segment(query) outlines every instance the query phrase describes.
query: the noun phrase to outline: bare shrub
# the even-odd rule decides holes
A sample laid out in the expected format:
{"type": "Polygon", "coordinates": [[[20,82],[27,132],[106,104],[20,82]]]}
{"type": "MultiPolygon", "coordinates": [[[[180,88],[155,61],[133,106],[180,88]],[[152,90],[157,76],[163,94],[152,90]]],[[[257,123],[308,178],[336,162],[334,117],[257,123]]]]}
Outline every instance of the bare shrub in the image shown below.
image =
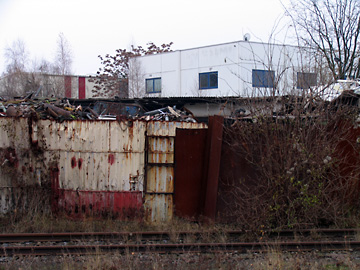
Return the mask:
{"type": "Polygon", "coordinates": [[[219,194],[223,193],[220,199],[222,203],[228,205],[228,210],[223,213],[222,219],[234,222],[243,227],[252,229],[267,228],[302,227],[331,225],[340,226],[349,226],[356,222],[350,218],[358,213],[359,199],[359,146],[356,141],[360,133],[354,126],[357,110],[350,106],[343,106],[339,104],[318,104],[303,111],[306,103],[299,100],[292,109],[291,114],[287,113],[274,115],[270,113],[257,114],[250,121],[238,120],[224,130],[224,153],[234,164],[222,162],[222,169],[234,171],[220,178],[220,189],[219,194]]]}

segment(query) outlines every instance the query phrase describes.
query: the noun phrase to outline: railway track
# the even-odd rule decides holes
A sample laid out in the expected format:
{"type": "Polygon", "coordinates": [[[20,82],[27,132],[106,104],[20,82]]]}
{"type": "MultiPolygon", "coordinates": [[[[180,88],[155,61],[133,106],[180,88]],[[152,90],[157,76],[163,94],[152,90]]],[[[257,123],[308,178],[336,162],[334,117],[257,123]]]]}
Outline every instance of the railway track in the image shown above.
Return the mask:
{"type": "Polygon", "coordinates": [[[223,242],[213,242],[211,236],[219,236],[219,232],[134,232],[98,233],[46,233],[24,234],[0,234],[0,256],[33,255],[53,255],[75,254],[79,255],[84,254],[94,254],[110,252],[117,253],[133,253],[138,252],[143,253],[147,252],[166,253],[205,252],[234,252],[238,253],[255,252],[265,252],[269,250],[300,251],[309,251],[316,250],[323,251],[346,250],[360,250],[360,241],[356,241],[357,236],[360,232],[360,230],[345,229],[341,230],[323,229],[325,230],[306,230],[269,232],[263,231],[258,233],[264,241],[241,242],[237,241],[249,231],[225,231],[220,233],[225,237],[223,242]],[[193,242],[187,244],[186,239],[192,239],[193,242]],[[307,239],[315,236],[316,241],[307,239]]]}

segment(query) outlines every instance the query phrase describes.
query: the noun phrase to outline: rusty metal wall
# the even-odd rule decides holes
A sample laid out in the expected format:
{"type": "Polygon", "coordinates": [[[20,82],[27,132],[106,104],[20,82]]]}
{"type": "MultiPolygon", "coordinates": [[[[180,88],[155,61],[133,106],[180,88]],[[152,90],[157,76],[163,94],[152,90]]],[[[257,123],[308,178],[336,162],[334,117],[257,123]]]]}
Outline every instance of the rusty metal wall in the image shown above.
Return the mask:
{"type": "Polygon", "coordinates": [[[0,117],[0,214],[5,214],[20,208],[25,206],[27,198],[29,198],[26,193],[29,189],[24,187],[33,187],[34,189],[38,189],[44,179],[42,172],[48,156],[36,151],[32,151],[33,147],[31,140],[29,138],[29,123],[28,119],[22,118],[17,119],[4,117],[0,117]],[[23,206],[19,205],[19,201],[23,203],[23,206]]]}
{"type": "MultiPolygon", "coordinates": [[[[0,213],[6,213],[11,211],[14,201],[15,189],[26,186],[39,185],[52,182],[52,193],[57,194],[52,198],[57,201],[52,203],[53,209],[62,210],[81,208],[82,211],[69,211],[75,216],[80,212],[89,213],[92,209],[96,210],[96,205],[107,205],[110,212],[115,212],[119,210],[126,212],[133,212],[134,208],[142,212],[142,199],[144,172],[145,134],[146,122],[138,121],[65,121],[61,123],[50,120],[33,121],[25,118],[5,118],[0,118],[0,213]],[[96,192],[106,193],[104,197],[92,195],[96,192]],[[55,169],[59,173],[52,173],[55,169]]],[[[99,206],[98,211],[103,209],[99,206]]]]}
{"type": "Polygon", "coordinates": [[[54,211],[62,211],[73,217],[78,217],[84,214],[111,212],[122,216],[132,215],[136,211],[141,212],[145,211],[147,220],[154,222],[171,220],[173,212],[174,174],[174,139],[177,127],[190,129],[195,128],[206,128],[206,124],[178,122],[110,121],[67,121],[59,122],[51,120],[34,120],[23,118],[12,118],[2,117],[0,121],[0,213],[7,213],[13,209],[15,189],[24,186],[40,186],[46,184],[51,184],[51,206],[54,211]]]}
{"type": "Polygon", "coordinates": [[[146,140],[147,146],[146,161],[145,202],[144,200],[145,217],[148,221],[155,222],[164,222],[172,220],[174,210],[173,207],[174,183],[174,141],[176,133],[176,128],[189,129],[196,129],[207,128],[206,124],[202,123],[172,122],[166,122],[156,121],[156,122],[147,122],[147,136],[146,140]]]}
{"type": "Polygon", "coordinates": [[[130,122],[104,121],[71,121],[60,123],[48,120],[43,122],[43,129],[35,131],[33,137],[42,137],[47,139],[39,141],[39,147],[45,149],[58,155],[59,181],[59,187],[64,189],[98,191],[143,191],[142,181],[144,174],[144,152],[146,123],[139,121],[130,122]]]}
{"type": "Polygon", "coordinates": [[[50,151],[58,152],[59,156],[58,163],[59,173],[58,186],[60,190],[58,200],[57,211],[62,211],[73,217],[81,217],[85,215],[94,215],[99,216],[110,215],[120,217],[134,217],[142,213],[142,197],[144,173],[144,156],[146,123],[139,121],[125,121],[121,122],[113,121],[72,121],[60,124],[49,120],[49,128],[42,131],[42,135],[49,139],[48,144],[44,146],[50,151]]]}

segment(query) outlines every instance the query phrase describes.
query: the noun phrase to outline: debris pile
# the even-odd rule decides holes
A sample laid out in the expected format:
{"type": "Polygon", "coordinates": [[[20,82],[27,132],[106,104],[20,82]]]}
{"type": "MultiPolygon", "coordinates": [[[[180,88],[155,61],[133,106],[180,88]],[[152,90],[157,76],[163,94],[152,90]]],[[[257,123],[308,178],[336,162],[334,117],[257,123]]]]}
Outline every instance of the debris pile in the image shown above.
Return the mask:
{"type": "Polygon", "coordinates": [[[69,99],[36,99],[36,100],[25,98],[18,100],[0,100],[0,116],[15,117],[33,117],[37,119],[52,119],[61,121],[66,120],[135,120],[139,119],[147,121],[153,120],[162,121],[179,121],[196,122],[193,115],[187,110],[182,111],[170,106],[163,108],[147,112],[138,104],[131,104],[115,102],[98,101],[94,104],[89,106],[75,105],[70,104],[69,99]]]}
{"type": "Polygon", "coordinates": [[[341,98],[342,95],[348,93],[352,93],[356,95],[360,95],[360,81],[356,80],[337,80],[337,81],[331,84],[327,85],[323,85],[315,87],[312,89],[311,94],[308,98],[310,98],[316,101],[318,100],[332,102],[336,100],[337,99],[341,98]]]}
{"type": "Polygon", "coordinates": [[[87,107],[84,111],[81,105],[77,106],[71,105],[67,99],[59,100],[48,100],[50,99],[42,100],[31,100],[24,99],[20,100],[16,100],[4,101],[0,102],[0,116],[17,117],[33,117],[39,119],[49,119],[64,120],[87,119],[97,119],[97,115],[88,108],[87,107]]]}
{"type": "Polygon", "coordinates": [[[182,111],[178,110],[175,106],[173,108],[169,106],[162,108],[151,111],[144,113],[144,116],[140,118],[148,121],[150,120],[171,121],[181,121],[192,122],[196,122],[193,115],[188,111],[182,111]]]}

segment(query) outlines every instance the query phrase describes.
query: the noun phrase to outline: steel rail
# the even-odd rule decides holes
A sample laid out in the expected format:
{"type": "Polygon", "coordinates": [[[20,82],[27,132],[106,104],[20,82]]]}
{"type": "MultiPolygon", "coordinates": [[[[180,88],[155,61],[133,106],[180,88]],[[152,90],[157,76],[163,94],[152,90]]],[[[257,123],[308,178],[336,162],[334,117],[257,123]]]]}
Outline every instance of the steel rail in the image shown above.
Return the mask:
{"type": "Polygon", "coordinates": [[[99,240],[112,239],[145,241],[148,240],[161,240],[170,239],[174,237],[183,238],[190,236],[199,239],[204,236],[214,236],[223,234],[229,237],[237,237],[248,234],[272,237],[284,237],[307,236],[353,236],[359,234],[360,236],[360,229],[306,229],[302,230],[293,230],[271,231],[256,231],[258,232],[244,230],[210,231],[181,231],[175,232],[161,231],[133,232],[87,232],[65,233],[20,233],[0,234],[0,243],[24,242],[25,241],[30,242],[34,241],[39,242],[51,241],[53,242],[86,240],[90,239],[99,240]]]}
{"type": "MultiPolygon", "coordinates": [[[[116,239],[125,240],[140,240],[144,241],[149,240],[160,240],[169,239],[174,236],[182,238],[192,235],[190,236],[200,237],[201,235],[208,234],[216,235],[216,232],[210,231],[212,232],[203,231],[193,232],[189,231],[171,232],[153,232],[149,231],[147,232],[92,232],[62,233],[22,233],[0,234],[0,243],[22,242],[27,241],[29,242],[34,241],[50,241],[54,242],[67,241],[73,241],[93,239],[96,240],[116,239]]],[[[228,235],[239,235],[245,233],[242,231],[231,231],[228,235]]]]}
{"type": "Polygon", "coordinates": [[[0,250],[0,256],[14,256],[18,255],[45,256],[67,255],[68,254],[77,255],[110,253],[117,253],[121,254],[128,253],[179,253],[194,252],[203,253],[226,252],[234,252],[238,253],[257,252],[286,251],[335,251],[344,250],[349,251],[360,250],[360,241],[337,241],[315,242],[272,242],[230,243],[207,243],[185,244],[135,244],[113,245],[92,245],[52,246],[3,246],[0,250]]]}

